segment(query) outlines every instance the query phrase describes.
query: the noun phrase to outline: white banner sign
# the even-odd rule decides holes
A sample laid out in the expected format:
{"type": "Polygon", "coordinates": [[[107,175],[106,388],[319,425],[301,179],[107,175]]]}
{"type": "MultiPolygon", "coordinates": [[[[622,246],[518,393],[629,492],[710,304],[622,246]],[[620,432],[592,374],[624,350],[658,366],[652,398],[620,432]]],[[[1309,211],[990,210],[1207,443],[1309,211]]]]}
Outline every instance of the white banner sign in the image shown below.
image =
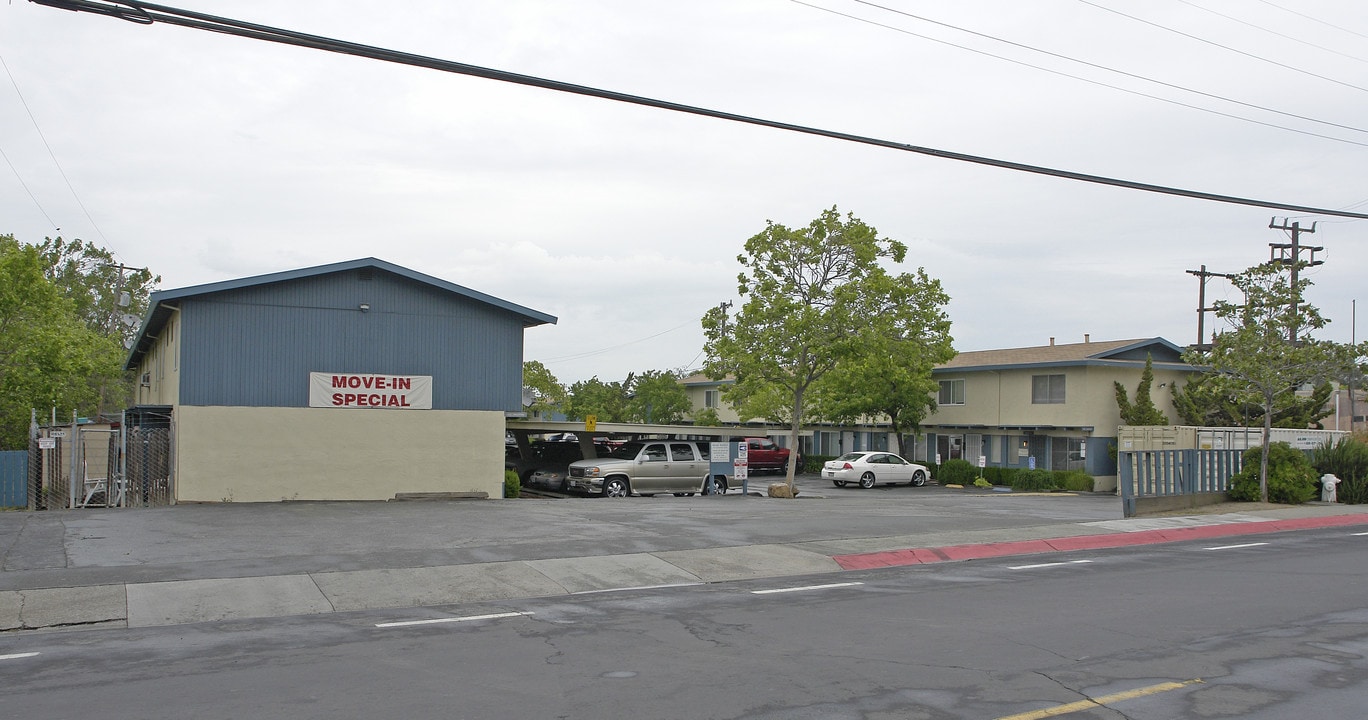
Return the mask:
{"type": "Polygon", "coordinates": [[[310,376],[309,407],[428,409],[432,408],[432,376],[402,376],[370,374],[311,372],[310,376]]]}

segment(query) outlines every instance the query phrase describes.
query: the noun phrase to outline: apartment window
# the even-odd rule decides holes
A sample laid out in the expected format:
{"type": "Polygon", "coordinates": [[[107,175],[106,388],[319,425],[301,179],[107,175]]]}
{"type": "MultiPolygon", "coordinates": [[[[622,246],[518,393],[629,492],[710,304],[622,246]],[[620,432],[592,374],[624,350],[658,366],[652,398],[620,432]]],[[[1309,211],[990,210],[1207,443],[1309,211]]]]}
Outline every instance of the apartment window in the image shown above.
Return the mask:
{"type": "Polygon", "coordinates": [[[704,404],[705,408],[718,408],[720,392],[719,390],[704,390],[704,404]]]}
{"type": "Polygon", "coordinates": [[[1065,400],[1065,377],[1062,373],[1054,375],[1037,375],[1032,377],[1032,404],[1063,404],[1065,400]]]}
{"type": "Polygon", "coordinates": [[[945,380],[939,381],[939,389],[938,404],[943,406],[948,405],[961,405],[965,404],[965,388],[963,379],[957,379],[955,380],[945,380]]]}

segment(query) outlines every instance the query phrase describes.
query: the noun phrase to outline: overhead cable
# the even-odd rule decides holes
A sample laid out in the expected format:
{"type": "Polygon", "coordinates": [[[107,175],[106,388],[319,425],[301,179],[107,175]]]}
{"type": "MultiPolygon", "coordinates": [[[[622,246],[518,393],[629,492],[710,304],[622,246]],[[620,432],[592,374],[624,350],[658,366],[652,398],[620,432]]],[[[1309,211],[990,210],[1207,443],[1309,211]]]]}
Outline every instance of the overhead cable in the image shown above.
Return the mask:
{"type": "Polygon", "coordinates": [[[1077,0],[1084,4],[1147,25],[1250,58],[1296,72],[1350,88],[1368,92],[1368,88],[1322,75],[1228,46],[1176,29],[1113,9],[1088,0],[1077,0]]]}
{"type": "MultiPolygon", "coordinates": [[[[853,0],[857,3],[956,31],[1107,72],[1220,101],[1300,120],[1367,134],[1368,129],[1332,122],[1235,99],[1187,87],[1080,59],[946,23],[865,0],[853,0]]],[[[1231,118],[1314,136],[1354,144],[1363,144],[1233,115],[1148,94],[1031,64],[911,32],[808,3],[803,0],[789,0],[794,3],[846,17],[990,57],[1137,95],[1231,118]]]]}
{"type": "Polygon", "coordinates": [[[1368,214],[1347,212],[1309,206],[1252,199],[1138,182],[912,145],[898,142],[776,121],[531,76],[354,43],[148,3],[110,0],[29,0],[37,4],[110,16],[141,24],[164,23],[431,69],[585,96],[863,144],[999,168],[1128,189],[1253,207],[1323,215],[1368,219],[1368,214]]]}

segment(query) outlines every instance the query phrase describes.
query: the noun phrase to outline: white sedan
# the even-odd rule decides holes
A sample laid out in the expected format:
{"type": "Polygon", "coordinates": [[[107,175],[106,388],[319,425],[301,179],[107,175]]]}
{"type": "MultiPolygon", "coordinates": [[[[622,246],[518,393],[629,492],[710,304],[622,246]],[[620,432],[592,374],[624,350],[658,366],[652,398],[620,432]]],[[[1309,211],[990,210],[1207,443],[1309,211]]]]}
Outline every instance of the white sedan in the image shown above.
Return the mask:
{"type": "Polygon", "coordinates": [[[857,482],[861,488],[871,488],[877,483],[907,483],[913,486],[924,486],[930,476],[925,466],[909,462],[898,455],[885,452],[869,451],[847,453],[823,465],[822,477],[830,479],[836,487],[843,487],[852,482],[857,482]]]}

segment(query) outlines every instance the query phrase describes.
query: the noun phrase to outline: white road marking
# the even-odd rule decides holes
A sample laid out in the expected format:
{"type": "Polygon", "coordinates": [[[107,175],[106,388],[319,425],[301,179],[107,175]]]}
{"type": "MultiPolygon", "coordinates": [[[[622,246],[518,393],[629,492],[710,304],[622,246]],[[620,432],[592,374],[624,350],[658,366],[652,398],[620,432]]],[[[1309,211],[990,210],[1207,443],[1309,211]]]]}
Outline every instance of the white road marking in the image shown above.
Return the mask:
{"type": "Polygon", "coordinates": [[[1009,566],[1008,569],[1017,570],[1034,569],[1052,567],[1076,564],[1084,564],[1094,562],[1090,560],[1076,560],[1074,561],[1047,563],[1017,566],[1009,566]]]}
{"type": "Polygon", "coordinates": [[[1363,532],[1365,533],[1352,533],[1351,536],[1368,536],[1368,532],[1363,532]]]}
{"type": "Polygon", "coordinates": [[[41,653],[35,652],[31,652],[27,653],[21,653],[4,655],[0,655],[0,660],[9,660],[27,658],[39,655],[41,653]]]}
{"type": "Polygon", "coordinates": [[[752,594],[769,594],[795,592],[855,586],[862,585],[862,582],[847,582],[843,583],[838,583],[819,585],[788,588],[784,588],[752,591],[752,594]]]}
{"type": "Polygon", "coordinates": [[[441,618],[435,619],[393,622],[376,624],[375,627],[382,628],[400,627],[472,621],[498,619],[532,615],[532,612],[509,612],[502,613],[472,616],[441,618]]]}
{"type": "Polygon", "coordinates": [[[1267,542],[1258,542],[1254,543],[1250,543],[1222,546],[1204,548],[1207,550],[1221,550],[1245,548],[1261,546],[1271,544],[1267,542]]]}

